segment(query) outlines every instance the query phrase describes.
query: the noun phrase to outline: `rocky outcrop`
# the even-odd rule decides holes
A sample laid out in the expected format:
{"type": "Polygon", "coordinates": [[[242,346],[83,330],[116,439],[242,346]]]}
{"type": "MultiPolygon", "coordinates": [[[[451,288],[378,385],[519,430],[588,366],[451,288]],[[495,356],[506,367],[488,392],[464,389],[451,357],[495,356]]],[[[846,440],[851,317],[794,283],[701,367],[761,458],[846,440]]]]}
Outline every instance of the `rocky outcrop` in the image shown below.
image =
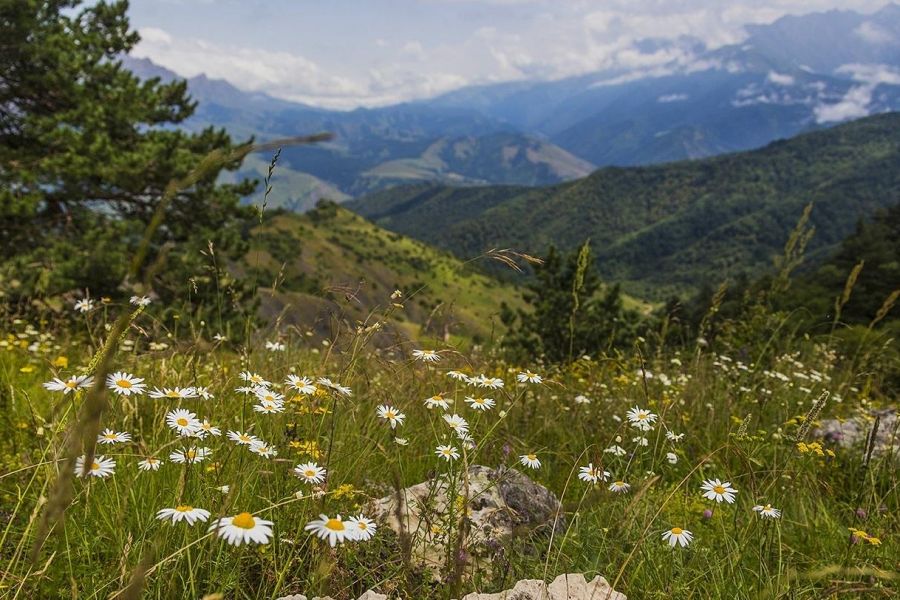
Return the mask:
{"type": "Polygon", "coordinates": [[[892,452],[896,455],[900,455],[897,451],[900,444],[898,437],[897,408],[870,411],[852,418],[843,420],[835,419],[828,419],[822,420],[817,428],[813,430],[813,436],[832,442],[843,448],[857,448],[861,451],[865,451],[866,440],[873,428],[877,417],[878,421],[878,428],[875,438],[873,456],[879,456],[892,452]]]}
{"type": "Polygon", "coordinates": [[[456,560],[464,562],[466,569],[487,566],[492,556],[502,548],[503,544],[514,537],[520,538],[561,529],[565,526],[559,501],[554,494],[519,471],[504,467],[496,468],[474,465],[468,468],[466,476],[454,479],[444,476],[412,486],[373,502],[370,508],[371,513],[408,542],[412,559],[421,566],[429,568],[437,577],[447,561],[449,543],[456,545],[456,560]],[[463,503],[467,508],[465,519],[461,519],[463,503]],[[463,531],[463,542],[458,541],[461,527],[463,531]]]}
{"type": "Polygon", "coordinates": [[[462,600],[627,600],[626,596],[613,590],[609,584],[603,577],[597,576],[591,581],[587,582],[582,574],[565,574],[557,577],[549,586],[541,580],[521,580],[512,589],[497,593],[472,593],[465,596],[462,600]]]}
{"type": "MultiPolygon", "coordinates": [[[[597,576],[589,582],[580,574],[565,574],[559,576],[549,585],[540,580],[521,580],[511,589],[496,593],[471,593],[463,597],[462,600],[627,600],[626,596],[613,590],[609,584],[603,577],[597,576]]],[[[369,590],[357,600],[388,600],[387,596],[369,590]]],[[[276,600],[307,600],[306,596],[298,594],[282,597],[276,600]]],[[[334,600],[330,597],[316,597],[311,600],[334,600]]]]}

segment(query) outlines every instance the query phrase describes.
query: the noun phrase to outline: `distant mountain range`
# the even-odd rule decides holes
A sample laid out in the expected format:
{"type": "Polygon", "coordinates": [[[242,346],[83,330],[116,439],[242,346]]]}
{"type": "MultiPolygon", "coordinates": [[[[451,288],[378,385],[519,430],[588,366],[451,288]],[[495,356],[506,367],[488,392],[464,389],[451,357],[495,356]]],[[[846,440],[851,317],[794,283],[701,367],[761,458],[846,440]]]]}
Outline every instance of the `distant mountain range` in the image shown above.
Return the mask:
{"type": "Polygon", "coordinates": [[[550,244],[569,250],[590,238],[601,274],[639,297],[660,300],[673,293],[690,293],[706,282],[716,283],[744,274],[756,277],[772,265],[807,203],[814,203],[811,222],[817,230],[807,252],[812,264],[831,253],[862,219],[868,218],[879,208],[900,204],[900,112],[870,117],[773,143],[761,149],[698,160],[643,167],[606,167],[583,179],[547,187],[492,186],[463,188],[429,184],[385,190],[346,205],[380,226],[425,241],[465,258],[478,255],[490,248],[505,247],[542,256],[550,244]]]}
{"type": "MultiPolygon", "coordinates": [[[[584,176],[597,166],[630,166],[699,158],[759,147],[776,140],[843,121],[900,108],[900,6],[891,3],[872,15],[840,11],[785,17],[769,25],[747,26],[748,37],[742,43],[710,50],[696,39],[644,40],[635,49],[645,57],[669,54],[679,57],[664,65],[601,72],[555,81],[528,81],[469,87],[427,100],[374,109],[333,111],[280,100],[261,93],[244,92],[226,82],[200,76],[189,79],[190,91],[200,105],[187,126],[193,128],[211,124],[227,128],[235,137],[267,139],[326,130],[336,133],[334,142],[320,146],[286,149],[277,170],[272,204],[305,211],[320,197],[342,201],[401,183],[436,182],[466,185],[492,184],[547,185],[584,176]]],[[[126,65],[143,77],[174,78],[175,74],[144,59],[127,58],[126,65]]],[[[240,175],[261,175],[270,157],[258,157],[246,163],[240,175]]]]}

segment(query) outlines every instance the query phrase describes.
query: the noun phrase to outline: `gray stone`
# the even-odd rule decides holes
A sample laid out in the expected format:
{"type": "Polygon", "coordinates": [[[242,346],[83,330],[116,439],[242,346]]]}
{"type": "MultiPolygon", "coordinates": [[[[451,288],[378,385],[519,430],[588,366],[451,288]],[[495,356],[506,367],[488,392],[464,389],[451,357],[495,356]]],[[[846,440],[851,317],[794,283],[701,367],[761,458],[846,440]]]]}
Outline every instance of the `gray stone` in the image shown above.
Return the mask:
{"type": "Polygon", "coordinates": [[[460,499],[451,507],[448,501],[448,491],[453,498],[468,497],[467,527],[462,554],[456,559],[463,562],[468,569],[480,562],[485,567],[490,561],[490,556],[501,548],[503,543],[520,534],[542,532],[548,535],[555,528],[560,532],[566,527],[559,502],[554,494],[519,471],[504,467],[496,468],[474,465],[467,470],[467,477],[455,482],[453,491],[448,477],[437,478],[410,487],[373,502],[370,507],[373,516],[409,541],[413,560],[419,565],[430,569],[436,578],[446,562],[448,537],[445,532],[452,529],[456,532],[459,528],[459,512],[463,506],[460,499]],[[454,517],[448,507],[454,508],[454,517]]]}
{"type": "Polygon", "coordinates": [[[557,577],[549,586],[541,580],[520,580],[512,589],[497,593],[472,593],[464,596],[462,600],[627,600],[625,595],[614,591],[603,577],[597,576],[591,582],[587,582],[582,574],[565,574],[557,577]]]}
{"type": "Polygon", "coordinates": [[[896,454],[900,441],[897,437],[897,409],[893,408],[878,410],[873,410],[846,420],[830,419],[822,420],[817,428],[812,431],[813,436],[837,444],[840,448],[849,449],[855,447],[861,451],[865,451],[866,440],[875,422],[875,416],[879,417],[879,426],[875,441],[873,455],[879,456],[892,452],[896,454]]]}

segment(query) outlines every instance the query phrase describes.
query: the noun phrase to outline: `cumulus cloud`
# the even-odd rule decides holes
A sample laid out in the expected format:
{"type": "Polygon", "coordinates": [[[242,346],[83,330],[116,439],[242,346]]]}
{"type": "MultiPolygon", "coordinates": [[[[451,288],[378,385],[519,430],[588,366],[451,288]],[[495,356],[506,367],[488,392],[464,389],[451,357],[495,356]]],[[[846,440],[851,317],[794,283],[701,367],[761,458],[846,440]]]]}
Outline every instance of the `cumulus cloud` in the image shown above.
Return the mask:
{"type": "Polygon", "coordinates": [[[850,88],[838,102],[829,104],[820,104],[814,108],[814,115],[818,123],[836,122],[868,116],[872,111],[871,104],[876,87],[883,84],[896,86],[900,85],[900,70],[890,66],[881,64],[848,64],[840,67],[835,71],[839,74],[848,76],[860,84],[850,88]]]}
{"type": "Polygon", "coordinates": [[[783,74],[773,71],[769,71],[767,76],[767,80],[772,83],[783,86],[791,86],[795,84],[795,78],[792,76],[787,74],[783,74]]]}
{"type": "Polygon", "coordinates": [[[870,21],[865,21],[854,30],[854,34],[866,41],[872,44],[881,45],[889,44],[898,42],[895,35],[891,32],[870,21]]]}
{"type": "MultiPolygon", "coordinates": [[[[376,105],[397,103],[412,97],[428,97],[459,87],[467,82],[463,78],[439,73],[396,72],[389,70],[370,69],[363,78],[353,78],[334,74],[317,63],[303,56],[283,51],[274,51],[231,45],[216,44],[200,39],[177,39],[163,30],[155,28],[143,28],[139,30],[142,40],[133,53],[137,58],[148,58],[184,77],[191,77],[203,74],[214,79],[223,79],[246,91],[259,91],[284,99],[341,109],[353,108],[362,104],[376,105]]],[[[404,53],[419,56],[422,47],[412,42],[402,49],[404,53]]]]}
{"type": "MultiPolygon", "coordinates": [[[[143,39],[134,52],[187,77],[201,73],[226,80],[240,88],[330,107],[372,106],[425,97],[466,85],[528,79],[555,79],[601,72],[597,85],[711,68],[739,71],[743,66],[732,62],[713,64],[697,59],[702,50],[740,42],[747,37],[745,25],[771,22],[781,16],[837,8],[868,11],[878,9],[884,0],[740,0],[724,3],[719,0],[388,0],[356,0],[345,3],[314,3],[299,9],[295,0],[248,0],[211,3],[207,0],[167,0],[168,10],[158,8],[162,3],[134,3],[136,25],[144,13],[154,16],[140,29],[143,39]],[[209,30],[201,33],[182,27],[185,21],[208,24],[209,30]]],[[[884,44],[886,31],[864,23],[856,33],[866,39],[884,44]]],[[[771,82],[788,87],[790,76],[773,72],[771,82]]]]}
{"type": "Polygon", "coordinates": [[[814,117],[818,123],[840,122],[846,120],[864,117],[869,115],[869,107],[872,97],[873,87],[867,85],[852,87],[840,101],[832,104],[820,104],[814,108],[814,117]]]}

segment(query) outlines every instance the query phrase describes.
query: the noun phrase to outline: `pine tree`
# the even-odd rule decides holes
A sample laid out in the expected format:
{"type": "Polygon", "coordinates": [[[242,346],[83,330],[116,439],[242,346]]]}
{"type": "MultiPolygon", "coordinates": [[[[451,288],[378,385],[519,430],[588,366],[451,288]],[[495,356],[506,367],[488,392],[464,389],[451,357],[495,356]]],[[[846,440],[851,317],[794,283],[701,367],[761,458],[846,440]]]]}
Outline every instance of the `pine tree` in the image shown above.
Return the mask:
{"type": "MultiPolygon", "coordinates": [[[[195,111],[185,82],[142,81],[122,66],[120,58],[131,50],[140,38],[129,27],[126,2],[97,2],[84,7],[79,0],[0,0],[0,274],[5,280],[8,302],[88,288],[92,295],[122,295],[130,292],[120,288],[130,257],[169,183],[190,173],[210,151],[232,149],[232,139],[222,130],[208,129],[192,134],[176,127],[195,111]]],[[[192,186],[176,194],[168,208],[148,258],[153,289],[164,297],[183,296],[191,277],[198,278],[210,258],[201,255],[211,241],[220,261],[244,251],[240,227],[251,214],[239,205],[240,197],[251,192],[255,184],[218,185],[219,168],[213,170],[192,186]]],[[[238,164],[223,165],[234,170],[238,164]]]]}
{"type": "Polygon", "coordinates": [[[524,299],[531,309],[514,311],[506,306],[500,318],[511,329],[506,342],[508,348],[522,360],[538,356],[552,362],[563,362],[575,359],[582,355],[606,351],[612,346],[625,344],[633,337],[637,316],[624,310],[619,285],[603,287],[592,258],[589,246],[587,242],[577,251],[563,257],[551,246],[543,263],[535,267],[534,280],[528,284],[524,299]]]}

